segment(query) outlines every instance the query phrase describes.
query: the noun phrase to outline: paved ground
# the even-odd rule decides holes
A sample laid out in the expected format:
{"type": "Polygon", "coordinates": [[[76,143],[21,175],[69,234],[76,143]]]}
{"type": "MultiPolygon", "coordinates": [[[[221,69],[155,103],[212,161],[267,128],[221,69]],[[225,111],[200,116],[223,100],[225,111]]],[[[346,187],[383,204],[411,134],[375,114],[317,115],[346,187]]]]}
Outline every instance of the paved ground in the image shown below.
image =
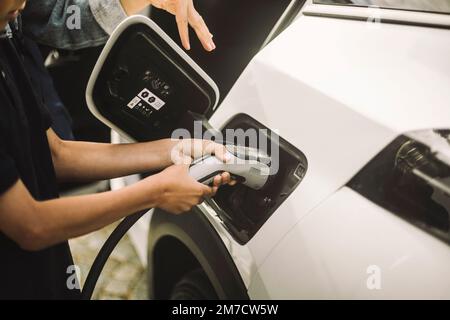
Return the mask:
{"type": "MultiPolygon", "coordinates": [[[[120,300],[129,299],[144,300],[148,298],[147,289],[147,275],[128,236],[125,236],[118,245],[111,255],[100,277],[93,295],[93,299],[108,300],[120,300]]],[[[115,224],[93,233],[70,241],[70,244],[75,264],[78,265],[81,271],[81,285],[83,285],[89,270],[95,258],[103,244],[114,229],[117,224],[115,224]]],[[[66,194],[65,196],[92,193],[106,190],[108,186],[106,183],[89,186],[66,194]]]]}
{"type": "MultiPolygon", "coordinates": [[[[100,277],[92,299],[109,300],[114,300],[133,299],[142,300],[147,299],[147,279],[145,270],[142,266],[129,238],[125,236],[113,252],[100,277]]],[[[101,247],[109,235],[114,230],[114,225],[88,235],[70,241],[70,244],[75,263],[80,267],[81,273],[81,284],[83,285],[89,270],[95,258],[101,247]]]]}

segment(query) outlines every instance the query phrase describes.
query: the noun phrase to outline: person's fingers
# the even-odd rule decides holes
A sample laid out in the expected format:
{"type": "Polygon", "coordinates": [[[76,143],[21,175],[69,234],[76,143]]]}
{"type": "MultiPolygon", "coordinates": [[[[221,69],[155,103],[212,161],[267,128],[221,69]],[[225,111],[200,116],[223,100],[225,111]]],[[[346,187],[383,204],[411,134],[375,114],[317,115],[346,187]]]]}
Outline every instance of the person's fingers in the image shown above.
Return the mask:
{"type": "Polygon", "coordinates": [[[177,4],[176,15],[176,21],[181,41],[183,46],[186,50],[190,50],[189,31],[189,23],[188,19],[189,5],[189,0],[179,0],[177,4]]]}
{"type": "Polygon", "coordinates": [[[217,187],[213,187],[212,190],[212,197],[214,197],[217,193],[219,188],[217,187]]]}
{"type": "Polygon", "coordinates": [[[159,9],[166,10],[165,7],[165,2],[161,0],[152,0],[151,2],[151,6],[152,6],[159,9]]]}
{"type": "Polygon", "coordinates": [[[186,162],[186,164],[190,164],[193,160],[187,158],[191,158],[190,147],[190,142],[188,147],[187,143],[184,141],[179,141],[175,146],[174,145],[170,151],[170,155],[171,159],[174,164],[183,164],[183,162],[186,162]],[[185,160],[189,160],[189,162],[183,161],[185,160]]]}
{"type": "Polygon", "coordinates": [[[210,187],[202,184],[201,185],[203,196],[204,197],[211,197],[213,194],[213,188],[210,187]]]}
{"type": "Polygon", "coordinates": [[[225,146],[224,146],[220,144],[213,144],[215,145],[214,150],[214,155],[219,159],[225,163],[229,162],[231,160],[228,152],[225,146]]]}
{"type": "Polygon", "coordinates": [[[190,140],[190,149],[189,151],[192,158],[196,159],[203,156],[204,154],[203,149],[204,151],[204,141],[200,139],[192,139],[194,140],[190,140]]]}
{"type": "Polygon", "coordinates": [[[203,140],[203,143],[201,151],[202,152],[202,156],[206,155],[210,155],[214,154],[215,144],[213,141],[203,140]]]}
{"type": "Polygon", "coordinates": [[[222,185],[226,185],[230,183],[231,181],[231,176],[228,172],[224,172],[224,174],[223,172],[221,176],[222,178],[222,185]]]}
{"type": "Polygon", "coordinates": [[[225,146],[222,145],[214,142],[208,142],[206,146],[203,151],[205,155],[209,154],[214,155],[221,161],[226,163],[230,161],[231,159],[229,154],[225,146]]]}
{"type": "Polygon", "coordinates": [[[213,51],[216,47],[214,42],[212,39],[213,37],[208,28],[204,20],[194,7],[192,0],[189,0],[189,13],[188,20],[189,18],[189,23],[196,33],[196,34],[205,50],[209,51],[213,51]]]}
{"type": "Polygon", "coordinates": [[[172,160],[175,165],[184,165],[189,167],[189,166],[192,162],[192,158],[189,156],[181,152],[177,153],[172,154],[172,160]]]}
{"type": "Polygon", "coordinates": [[[213,183],[213,187],[216,187],[221,186],[222,182],[222,176],[220,175],[218,175],[214,177],[213,183]]]}
{"type": "Polygon", "coordinates": [[[237,183],[237,181],[235,180],[233,180],[229,182],[230,187],[231,186],[235,186],[237,183]]]}

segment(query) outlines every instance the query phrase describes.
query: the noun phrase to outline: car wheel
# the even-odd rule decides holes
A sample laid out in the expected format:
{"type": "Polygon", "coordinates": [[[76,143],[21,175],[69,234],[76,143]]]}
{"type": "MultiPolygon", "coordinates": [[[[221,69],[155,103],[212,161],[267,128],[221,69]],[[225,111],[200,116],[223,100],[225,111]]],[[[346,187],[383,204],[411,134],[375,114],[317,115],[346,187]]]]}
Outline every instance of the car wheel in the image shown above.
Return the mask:
{"type": "Polygon", "coordinates": [[[181,279],[175,286],[171,294],[170,300],[216,300],[218,299],[217,295],[208,278],[205,272],[201,269],[195,269],[185,274],[181,279]]]}

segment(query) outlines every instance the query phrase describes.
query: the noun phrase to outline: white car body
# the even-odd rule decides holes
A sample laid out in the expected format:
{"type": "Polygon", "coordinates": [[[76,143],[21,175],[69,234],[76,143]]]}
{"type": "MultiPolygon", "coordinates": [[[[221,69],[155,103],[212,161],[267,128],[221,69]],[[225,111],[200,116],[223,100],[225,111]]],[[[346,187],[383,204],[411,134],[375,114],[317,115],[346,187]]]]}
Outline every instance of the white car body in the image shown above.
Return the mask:
{"type": "MultiPolygon", "coordinates": [[[[345,185],[384,148],[400,135],[416,130],[450,128],[450,15],[355,7],[315,5],[309,0],[290,27],[264,48],[253,59],[210,121],[213,127],[220,128],[235,115],[244,112],[281,136],[305,154],[309,165],[304,180],[247,244],[242,245],[235,241],[208,203],[199,206],[221,238],[239,272],[251,299],[333,299],[450,298],[450,250],[447,244],[372,202],[345,185]],[[374,13],[377,20],[408,21],[408,24],[394,23],[367,23],[367,19],[373,22],[374,13]],[[358,20],[340,18],[339,15],[360,17],[358,20]],[[425,21],[427,26],[413,25],[425,21]]],[[[131,233],[144,262],[147,249],[146,229],[148,221],[142,220],[131,233]]]]}

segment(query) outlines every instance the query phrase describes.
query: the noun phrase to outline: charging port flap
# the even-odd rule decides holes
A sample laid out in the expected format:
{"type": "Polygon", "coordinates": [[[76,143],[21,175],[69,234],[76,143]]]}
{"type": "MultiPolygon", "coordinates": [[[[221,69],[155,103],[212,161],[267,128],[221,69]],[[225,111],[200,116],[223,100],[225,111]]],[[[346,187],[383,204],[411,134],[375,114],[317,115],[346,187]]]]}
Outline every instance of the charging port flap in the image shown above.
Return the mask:
{"type": "Polygon", "coordinates": [[[184,120],[192,114],[207,116],[213,112],[217,105],[219,98],[219,92],[216,84],[196,63],[151,20],[143,16],[133,16],[121,23],[111,36],[99,58],[89,81],[86,96],[88,106],[93,114],[105,124],[131,140],[138,141],[147,141],[169,137],[174,129],[178,129],[184,120]]]}
{"type": "Polygon", "coordinates": [[[223,135],[226,135],[226,130],[231,129],[249,133],[249,139],[230,141],[238,147],[246,147],[252,138],[250,136],[251,132],[260,132],[265,134],[253,136],[257,139],[258,147],[265,144],[268,147],[266,151],[271,160],[271,174],[263,187],[256,190],[242,184],[221,187],[215,197],[207,201],[217,214],[228,231],[238,243],[245,244],[256,234],[281,205],[301,183],[307,172],[308,164],[306,156],[299,150],[291,144],[248,115],[244,114],[236,114],[223,128],[223,135]],[[264,144],[261,139],[266,140],[264,144]]]}

